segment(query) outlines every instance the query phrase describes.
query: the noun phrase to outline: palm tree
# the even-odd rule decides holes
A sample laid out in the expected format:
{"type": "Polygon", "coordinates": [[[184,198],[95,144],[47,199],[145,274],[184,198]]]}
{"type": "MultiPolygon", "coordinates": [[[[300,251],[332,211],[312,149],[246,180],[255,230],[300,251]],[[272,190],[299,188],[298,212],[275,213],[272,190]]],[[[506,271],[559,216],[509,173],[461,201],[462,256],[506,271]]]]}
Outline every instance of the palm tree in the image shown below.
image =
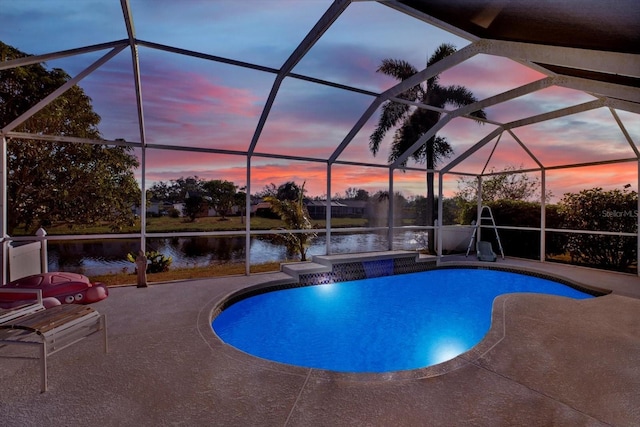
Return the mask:
{"type": "MultiPolygon", "coordinates": [[[[388,101],[383,106],[377,127],[370,137],[369,146],[372,153],[376,155],[387,132],[400,124],[394,135],[388,160],[390,164],[395,161],[423,135],[429,131],[441,118],[442,112],[420,108],[413,108],[409,105],[388,101]]],[[[443,109],[448,104],[460,107],[477,102],[475,97],[465,86],[443,86],[439,84],[439,75],[435,75],[422,84],[416,85],[398,97],[443,109]]],[[[427,173],[427,190],[426,225],[432,225],[434,217],[434,168],[439,161],[451,155],[454,151],[444,136],[435,135],[410,156],[419,163],[426,163],[427,173]]],[[[404,60],[384,59],[377,71],[402,81],[417,73],[419,70],[404,60]]],[[[427,67],[454,53],[456,49],[452,44],[441,44],[427,61],[427,67]]],[[[486,119],[486,114],[482,109],[470,114],[480,119],[486,119]]],[[[430,233],[430,249],[434,248],[432,234],[430,233]]],[[[401,165],[406,166],[407,159],[401,165]]]]}
{"type": "MultiPolygon", "coordinates": [[[[279,215],[286,225],[288,229],[295,230],[304,230],[313,228],[307,209],[304,203],[304,182],[297,192],[297,200],[281,199],[273,195],[267,196],[263,199],[271,204],[271,210],[275,213],[279,215]]],[[[292,233],[275,236],[282,240],[290,252],[297,252],[300,256],[301,261],[306,261],[306,252],[312,240],[317,237],[317,233],[292,233]]]]}

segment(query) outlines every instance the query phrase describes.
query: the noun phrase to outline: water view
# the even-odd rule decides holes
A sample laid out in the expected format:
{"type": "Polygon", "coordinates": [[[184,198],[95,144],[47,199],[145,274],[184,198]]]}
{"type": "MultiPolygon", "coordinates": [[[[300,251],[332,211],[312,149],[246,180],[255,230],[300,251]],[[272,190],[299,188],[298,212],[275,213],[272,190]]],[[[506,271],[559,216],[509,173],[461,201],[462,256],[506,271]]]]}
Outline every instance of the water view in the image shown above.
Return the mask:
{"type": "MultiPolygon", "coordinates": [[[[49,241],[48,246],[48,271],[65,271],[81,273],[89,276],[94,275],[114,274],[122,272],[133,273],[135,266],[125,258],[128,252],[137,252],[139,239],[119,239],[117,240],[70,241],[49,241]]],[[[244,235],[235,237],[179,237],[155,239],[148,239],[147,250],[154,250],[173,258],[171,268],[184,268],[205,266],[223,263],[243,263],[246,255],[244,235]]],[[[339,234],[333,231],[331,237],[331,253],[367,252],[388,250],[388,240],[385,232],[371,232],[339,234]]],[[[250,239],[249,255],[252,264],[297,260],[296,254],[288,254],[284,246],[276,243],[267,236],[255,236],[250,239]]],[[[416,250],[415,231],[402,231],[394,234],[394,249],[416,250]]],[[[320,235],[314,240],[307,253],[309,259],[315,255],[324,255],[326,251],[326,236],[320,235]]]]}

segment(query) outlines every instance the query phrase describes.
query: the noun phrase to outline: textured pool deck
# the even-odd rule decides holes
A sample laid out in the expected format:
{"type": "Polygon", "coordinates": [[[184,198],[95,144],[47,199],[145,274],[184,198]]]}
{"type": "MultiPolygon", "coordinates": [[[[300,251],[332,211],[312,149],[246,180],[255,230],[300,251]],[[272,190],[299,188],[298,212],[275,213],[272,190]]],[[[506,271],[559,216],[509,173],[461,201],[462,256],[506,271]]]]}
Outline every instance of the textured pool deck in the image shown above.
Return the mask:
{"type": "MultiPolygon", "coordinates": [[[[13,426],[364,426],[640,426],[640,281],[638,277],[558,265],[507,259],[496,263],[552,272],[586,284],[613,289],[613,294],[594,299],[578,301],[553,296],[513,294],[499,297],[494,305],[492,330],[479,346],[451,361],[422,370],[381,375],[339,374],[284,365],[254,358],[219,342],[210,327],[211,313],[217,303],[235,291],[275,280],[287,283],[291,276],[279,273],[168,283],[145,288],[125,287],[111,289],[109,298],[92,306],[107,315],[110,352],[104,355],[98,334],[49,358],[49,392],[39,393],[39,365],[37,359],[16,356],[10,348],[0,348],[0,425],[13,426]]],[[[448,262],[466,262],[451,258],[448,262]]]]}

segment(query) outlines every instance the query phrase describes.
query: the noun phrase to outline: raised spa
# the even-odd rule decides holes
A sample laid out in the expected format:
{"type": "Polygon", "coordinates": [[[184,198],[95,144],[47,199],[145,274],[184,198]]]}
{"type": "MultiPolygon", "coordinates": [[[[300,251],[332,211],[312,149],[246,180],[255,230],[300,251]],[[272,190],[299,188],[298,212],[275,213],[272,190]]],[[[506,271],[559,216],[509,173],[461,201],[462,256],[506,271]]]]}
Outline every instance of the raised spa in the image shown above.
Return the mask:
{"type": "Polygon", "coordinates": [[[519,292],[551,294],[577,299],[591,298],[593,296],[560,283],[527,275],[495,270],[471,269],[439,269],[432,271],[321,285],[291,288],[265,292],[242,299],[226,307],[212,322],[215,333],[226,343],[249,354],[274,361],[305,367],[344,372],[365,372],[378,373],[423,368],[449,360],[470,349],[483,339],[490,326],[493,300],[501,294],[519,292]]]}

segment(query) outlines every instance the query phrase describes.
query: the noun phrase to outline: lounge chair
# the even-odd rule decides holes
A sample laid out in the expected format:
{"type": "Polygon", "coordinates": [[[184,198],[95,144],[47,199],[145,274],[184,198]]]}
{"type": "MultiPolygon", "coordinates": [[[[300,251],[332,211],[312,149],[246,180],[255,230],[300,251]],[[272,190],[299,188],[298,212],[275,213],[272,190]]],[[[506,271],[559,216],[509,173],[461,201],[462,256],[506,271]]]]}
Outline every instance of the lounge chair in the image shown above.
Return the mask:
{"type": "Polygon", "coordinates": [[[32,289],[26,290],[4,289],[0,288],[0,296],[4,294],[7,295],[11,294],[14,295],[19,294],[25,296],[32,295],[32,299],[18,300],[11,304],[6,305],[0,304],[0,324],[10,321],[23,316],[37,312],[46,308],[42,297],[42,290],[32,289]]]}
{"type": "Polygon", "coordinates": [[[91,307],[85,305],[71,304],[64,304],[45,309],[40,294],[38,294],[38,303],[5,313],[0,326],[0,348],[9,345],[18,345],[38,347],[41,361],[41,392],[47,391],[47,357],[95,333],[102,332],[105,354],[108,350],[105,315],[99,313],[91,307]]]}
{"type": "Polygon", "coordinates": [[[497,254],[493,251],[491,243],[487,241],[477,241],[477,256],[479,261],[495,262],[497,258],[497,254]]]}

